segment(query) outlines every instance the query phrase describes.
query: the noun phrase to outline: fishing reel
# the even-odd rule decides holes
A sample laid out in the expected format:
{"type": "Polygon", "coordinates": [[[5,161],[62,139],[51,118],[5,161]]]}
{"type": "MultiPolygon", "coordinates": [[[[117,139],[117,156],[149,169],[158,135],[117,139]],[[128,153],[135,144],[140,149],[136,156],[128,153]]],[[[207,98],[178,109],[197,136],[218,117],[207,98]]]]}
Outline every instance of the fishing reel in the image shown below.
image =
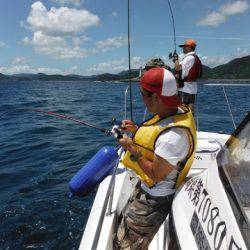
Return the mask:
{"type": "Polygon", "coordinates": [[[169,55],[169,59],[173,61],[175,64],[176,59],[177,61],[179,57],[176,51],[172,52],[170,52],[169,55]]]}
{"type": "Polygon", "coordinates": [[[171,51],[169,54],[169,59],[172,60],[173,58],[173,53],[171,51]]]}
{"type": "Polygon", "coordinates": [[[123,133],[119,124],[115,118],[112,118],[111,122],[112,126],[112,128],[110,132],[110,134],[114,136],[116,139],[120,139],[123,138],[123,133]]]}

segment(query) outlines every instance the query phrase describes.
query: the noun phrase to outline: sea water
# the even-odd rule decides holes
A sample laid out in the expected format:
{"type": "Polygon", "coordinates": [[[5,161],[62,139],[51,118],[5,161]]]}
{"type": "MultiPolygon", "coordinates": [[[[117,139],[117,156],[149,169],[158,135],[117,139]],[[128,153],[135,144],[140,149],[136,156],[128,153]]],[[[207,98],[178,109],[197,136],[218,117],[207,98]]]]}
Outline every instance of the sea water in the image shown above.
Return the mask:
{"type": "MultiPolygon", "coordinates": [[[[104,145],[115,145],[116,141],[96,130],[72,122],[33,112],[23,110],[37,108],[69,115],[105,128],[111,128],[111,119],[115,118],[120,122],[124,117],[124,93],[127,83],[64,82],[0,82],[0,237],[0,249],[20,249],[24,248],[47,249],[78,249],[95,194],[95,189],[87,198],[77,198],[69,199],[68,183],[74,174],[104,145]]],[[[196,112],[199,123],[199,130],[208,131],[230,133],[234,130],[233,125],[223,91],[221,86],[207,86],[200,83],[196,112]]],[[[250,87],[234,86],[225,87],[236,124],[240,122],[250,108],[250,87]]],[[[144,109],[139,92],[138,84],[134,83],[132,88],[134,121],[141,122],[143,115],[144,109]]]]}

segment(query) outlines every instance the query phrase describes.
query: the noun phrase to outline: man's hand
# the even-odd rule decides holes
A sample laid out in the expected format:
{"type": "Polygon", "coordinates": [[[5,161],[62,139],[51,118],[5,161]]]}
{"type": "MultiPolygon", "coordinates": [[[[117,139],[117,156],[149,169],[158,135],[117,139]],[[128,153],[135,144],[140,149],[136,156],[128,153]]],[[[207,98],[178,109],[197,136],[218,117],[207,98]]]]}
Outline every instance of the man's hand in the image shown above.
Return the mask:
{"type": "Polygon", "coordinates": [[[136,154],[138,153],[134,146],[132,139],[130,138],[125,134],[123,136],[123,138],[122,138],[118,141],[121,146],[125,149],[131,152],[131,154],[136,154]]]}
{"type": "Polygon", "coordinates": [[[175,52],[173,55],[173,61],[175,65],[174,66],[175,71],[181,71],[182,69],[182,67],[180,63],[179,62],[179,57],[177,53],[175,52]]]}
{"type": "Polygon", "coordinates": [[[173,57],[173,61],[174,63],[179,60],[179,57],[177,53],[175,52],[174,51],[173,57]]]}
{"type": "Polygon", "coordinates": [[[121,129],[127,132],[131,132],[134,133],[137,129],[138,127],[133,121],[129,120],[123,120],[122,122],[121,129]]]}

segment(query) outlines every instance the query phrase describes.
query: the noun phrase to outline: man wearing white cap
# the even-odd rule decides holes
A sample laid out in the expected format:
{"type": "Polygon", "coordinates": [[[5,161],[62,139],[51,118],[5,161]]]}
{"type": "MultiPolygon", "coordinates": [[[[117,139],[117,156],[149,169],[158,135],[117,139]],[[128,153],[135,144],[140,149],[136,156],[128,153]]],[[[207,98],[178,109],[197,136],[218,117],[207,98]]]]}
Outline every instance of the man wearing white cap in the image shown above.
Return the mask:
{"type": "Polygon", "coordinates": [[[169,213],[176,188],[181,184],[190,168],[193,160],[196,146],[196,131],[193,117],[191,112],[188,107],[182,106],[178,96],[176,82],[175,78],[171,72],[163,68],[158,67],[150,69],[141,77],[140,86],[141,95],[144,103],[153,116],[138,126],[131,121],[127,120],[123,121],[123,130],[134,133],[132,138],[125,136],[118,141],[126,151],[122,159],[122,163],[128,168],[132,169],[140,179],[139,183],[136,187],[131,197],[120,216],[118,229],[114,242],[114,249],[146,249],[168,214],[169,213]]]}
{"type": "Polygon", "coordinates": [[[181,62],[179,62],[178,55],[174,55],[175,70],[176,72],[177,81],[179,85],[179,95],[181,98],[183,103],[189,105],[189,106],[194,114],[194,107],[195,99],[197,92],[197,82],[198,78],[200,78],[202,74],[202,66],[201,62],[199,58],[195,53],[196,43],[194,40],[190,39],[187,39],[184,44],[178,46],[182,48],[183,48],[183,52],[185,56],[181,62]]]}

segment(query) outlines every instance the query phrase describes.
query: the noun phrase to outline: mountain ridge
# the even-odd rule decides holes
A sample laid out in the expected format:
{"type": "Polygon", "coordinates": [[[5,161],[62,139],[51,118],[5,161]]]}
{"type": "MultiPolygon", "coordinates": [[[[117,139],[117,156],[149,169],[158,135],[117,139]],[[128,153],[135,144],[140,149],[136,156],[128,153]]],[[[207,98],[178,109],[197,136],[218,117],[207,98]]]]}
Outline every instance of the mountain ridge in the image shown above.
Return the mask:
{"type": "MultiPolygon", "coordinates": [[[[42,73],[33,74],[27,73],[22,73],[10,75],[5,75],[0,72],[0,81],[128,81],[129,77],[129,73],[128,70],[119,72],[118,74],[105,73],[97,75],[86,76],[78,75],[70,74],[72,75],[63,75],[57,74],[49,75],[42,73]]],[[[236,58],[225,64],[217,66],[213,68],[203,65],[203,75],[202,80],[217,79],[225,79],[229,80],[246,79],[250,79],[250,55],[240,58],[236,58]]],[[[131,75],[134,81],[139,80],[139,69],[131,69],[131,75]]]]}

